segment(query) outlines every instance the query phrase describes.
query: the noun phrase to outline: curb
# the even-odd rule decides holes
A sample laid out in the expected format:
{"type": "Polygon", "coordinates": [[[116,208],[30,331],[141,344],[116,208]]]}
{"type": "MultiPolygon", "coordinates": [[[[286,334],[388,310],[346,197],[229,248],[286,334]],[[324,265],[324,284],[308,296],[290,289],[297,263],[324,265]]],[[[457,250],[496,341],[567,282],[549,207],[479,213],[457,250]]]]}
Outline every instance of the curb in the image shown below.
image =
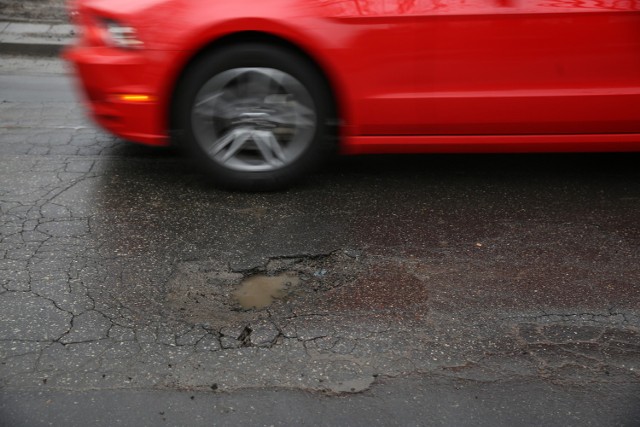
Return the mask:
{"type": "Polygon", "coordinates": [[[0,22],[0,54],[11,55],[42,56],[46,56],[51,57],[59,55],[65,46],[71,44],[75,35],[73,26],[68,24],[27,23],[17,22],[0,22]]]}
{"type": "Polygon", "coordinates": [[[55,57],[60,55],[66,44],[48,44],[26,43],[21,43],[1,42],[0,40],[0,55],[34,56],[55,57]]]}

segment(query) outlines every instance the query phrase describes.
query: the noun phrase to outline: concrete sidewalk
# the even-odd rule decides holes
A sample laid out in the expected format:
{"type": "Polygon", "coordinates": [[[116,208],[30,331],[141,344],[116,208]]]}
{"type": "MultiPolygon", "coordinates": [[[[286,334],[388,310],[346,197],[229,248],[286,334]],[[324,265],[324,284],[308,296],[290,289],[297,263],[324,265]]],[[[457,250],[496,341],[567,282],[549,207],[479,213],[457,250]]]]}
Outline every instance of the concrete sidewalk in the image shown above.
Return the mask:
{"type": "Polygon", "coordinates": [[[29,23],[7,22],[0,22],[0,54],[26,55],[47,56],[54,56],[58,55],[64,46],[72,43],[75,36],[75,30],[73,25],[65,24],[29,23]]]}

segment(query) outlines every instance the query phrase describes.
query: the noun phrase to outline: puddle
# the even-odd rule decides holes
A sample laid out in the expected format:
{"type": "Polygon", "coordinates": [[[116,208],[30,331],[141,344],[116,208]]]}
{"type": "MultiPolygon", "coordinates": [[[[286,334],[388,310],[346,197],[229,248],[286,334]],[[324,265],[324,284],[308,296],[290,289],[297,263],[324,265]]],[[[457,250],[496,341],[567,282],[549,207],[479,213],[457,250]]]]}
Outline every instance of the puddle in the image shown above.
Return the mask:
{"type": "Polygon", "coordinates": [[[298,285],[300,281],[299,277],[286,273],[276,276],[256,275],[243,280],[239,287],[231,294],[245,310],[256,309],[260,309],[270,306],[275,300],[285,298],[294,287],[298,285]]]}

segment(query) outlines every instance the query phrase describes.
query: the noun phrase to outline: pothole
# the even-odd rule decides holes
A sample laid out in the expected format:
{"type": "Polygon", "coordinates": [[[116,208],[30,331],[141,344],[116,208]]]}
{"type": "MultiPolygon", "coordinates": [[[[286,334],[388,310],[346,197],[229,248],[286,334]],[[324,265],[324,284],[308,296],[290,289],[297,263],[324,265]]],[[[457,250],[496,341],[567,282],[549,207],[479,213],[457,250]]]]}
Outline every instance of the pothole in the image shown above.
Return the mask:
{"type": "Polygon", "coordinates": [[[263,309],[271,305],[274,301],[282,299],[289,295],[300,282],[300,277],[290,272],[273,276],[259,275],[251,276],[243,280],[235,291],[232,292],[232,296],[244,310],[259,309],[263,309]]]}
{"type": "Polygon", "coordinates": [[[247,325],[262,320],[289,319],[309,314],[318,315],[344,315],[355,316],[373,312],[381,316],[414,318],[426,314],[428,295],[426,283],[412,271],[411,265],[401,265],[394,260],[356,256],[345,250],[319,256],[279,257],[269,260],[262,268],[245,271],[232,271],[227,263],[221,261],[189,262],[179,264],[165,286],[164,317],[193,324],[200,324],[218,330],[222,327],[247,325]]]}

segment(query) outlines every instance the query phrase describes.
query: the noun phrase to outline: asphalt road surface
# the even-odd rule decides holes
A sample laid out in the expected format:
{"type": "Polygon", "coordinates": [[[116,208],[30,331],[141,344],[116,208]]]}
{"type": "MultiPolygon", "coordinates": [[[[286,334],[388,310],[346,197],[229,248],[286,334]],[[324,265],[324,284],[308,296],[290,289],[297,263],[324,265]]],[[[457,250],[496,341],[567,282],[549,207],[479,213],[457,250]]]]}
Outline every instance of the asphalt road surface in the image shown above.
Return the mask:
{"type": "Polygon", "coordinates": [[[342,158],[287,192],[259,194],[220,192],[174,149],[153,149],[127,143],[100,131],[87,120],[61,64],[51,60],[2,57],[0,71],[0,425],[506,425],[638,426],[640,422],[640,160],[639,154],[385,156],[342,158]],[[239,303],[238,291],[259,292],[248,285],[258,282],[271,286],[273,301],[263,309],[247,309],[239,303]]]}

